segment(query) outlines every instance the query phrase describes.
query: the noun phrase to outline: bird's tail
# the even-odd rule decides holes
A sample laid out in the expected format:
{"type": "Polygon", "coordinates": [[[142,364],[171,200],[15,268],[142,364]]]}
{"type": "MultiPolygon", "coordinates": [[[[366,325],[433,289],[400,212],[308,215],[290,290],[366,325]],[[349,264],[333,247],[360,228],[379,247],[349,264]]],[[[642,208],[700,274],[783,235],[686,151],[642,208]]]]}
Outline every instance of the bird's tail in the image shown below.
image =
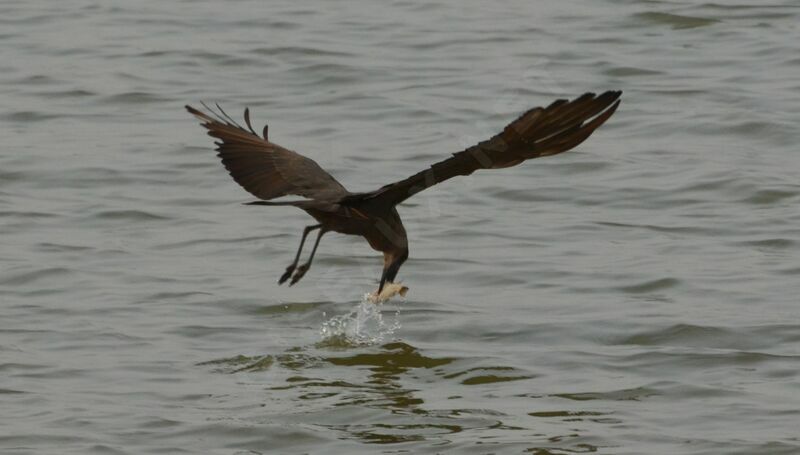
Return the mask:
{"type": "Polygon", "coordinates": [[[307,200],[277,201],[264,201],[262,200],[244,203],[244,205],[274,206],[293,206],[302,209],[314,209],[326,211],[330,211],[332,206],[329,202],[313,200],[312,198],[307,200]]]}
{"type": "Polygon", "coordinates": [[[250,202],[244,203],[244,205],[253,205],[274,206],[296,206],[300,207],[303,203],[309,201],[254,201],[250,202]]]}

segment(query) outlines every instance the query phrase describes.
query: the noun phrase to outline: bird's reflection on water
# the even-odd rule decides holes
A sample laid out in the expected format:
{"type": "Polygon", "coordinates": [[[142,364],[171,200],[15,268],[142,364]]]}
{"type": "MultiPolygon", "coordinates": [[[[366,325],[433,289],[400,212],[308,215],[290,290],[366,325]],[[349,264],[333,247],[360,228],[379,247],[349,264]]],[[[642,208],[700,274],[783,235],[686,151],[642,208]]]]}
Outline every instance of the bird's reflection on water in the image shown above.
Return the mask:
{"type": "MultiPolygon", "coordinates": [[[[469,387],[529,379],[533,376],[511,366],[475,366],[477,359],[428,355],[406,342],[394,341],[378,346],[347,346],[321,343],[308,347],[295,347],[275,355],[247,356],[242,355],[205,362],[199,365],[211,366],[219,373],[263,373],[273,371],[284,373],[283,384],[267,386],[271,400],[286,404],[277,406],[269,412],[280,412],[283,419],[290,413],[300,413],[305,422],[314,421],[314,425],[341,433],[341,438],[376,444],[412,443],[416,441],[437,442],[443,444],[454,443],[457,434],[465,431],[480,432],[488,445],[497,438],[508,441],[508,432],[519,434],[515,439],[527,449],[540,454],[572,452],[593,452],[598,448],[588,442],[577,432],[570,435],[547,436],[538,430],[516,425],[516,417],[489,409],[442,407],[442,401],[457,403],[463,396],[435,397],[436,403],[426,403],[424,390],[406,385],[438,381],[453,381],[453,392],[464,391],[463,387],[469,387]],[[531,448],[531,442],[538,439],[545,443],[531,448]]],[[[527,414],[541,420],[544,415],[552,419],[556,414],[576,419],[576,414],[565,412],[555,414],[527,414]]]]}
{"type": "MultiPolygon", "coordinates": [[[[474,405],[484,395],[505,395],[510,390],[527,391],[524,382],[538,377],[526,369],[495,363],[476,355],[426,352],[404,341],[382,342],[384,338],[392,338],[399,325],[399,314],[364,300],[350,311],[324,320],[320,332],[321,340],[313,344],[288,348],[278,353],[236,356],[208,361],[198,364],[224,374],[247,374],[247,382],[268,393],[257,397],[258,401],[266,398],[264,418],[292,421],[297,420],[331,432],[339,439],[375,444],[458,444],[462,434],[474,440],[475,435],[489,447],[496,441],[514,441],[513,447],[540,454],[593,452],[598,445],[578,429],[569,434],[553,433],[553,423],[560,421],[601,423],[608,417],[594,409],[560,409],[522,408],[519,416],[474,405]],[[448,390],[447,395],[429,393],[432,389],[448,390]],[[515,383],[522,387],[507,386],[515,383]]],[[[552,397],[522,393],[506,397],[515,403],[552,397]]],[[[282,305],[281,314],[291,306],[282,305]]]]}

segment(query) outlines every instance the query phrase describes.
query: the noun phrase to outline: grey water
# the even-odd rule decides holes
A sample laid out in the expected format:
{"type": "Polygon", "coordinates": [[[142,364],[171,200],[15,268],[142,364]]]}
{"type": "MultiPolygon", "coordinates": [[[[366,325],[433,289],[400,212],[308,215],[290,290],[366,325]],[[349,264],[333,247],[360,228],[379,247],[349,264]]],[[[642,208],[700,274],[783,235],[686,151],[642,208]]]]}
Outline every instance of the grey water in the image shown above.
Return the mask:
{"type": "Polygon", "coordinates": [[[673,0],[523,1],[187,1],[0,1],[0,454],[136,454],[409,453],[800,454],[800,149],[800,7],[794,0],[697,2],[673,0]],[[375,289],[383,259],[360,238],[326,234],[307,277],[291,288],[276,284],[311,219],[295,208],[242,206],[252,198],[225,173],[206,134],[182,106],[216,101],[235,117],[248,106],[257,128],[269,122],[271,140],[314,159],[352,191],[364,191],[407,176],[493,134],[529,107],[608,88],[624,90],[621,108],[585,143],[567,154],[458,178],[419,194],[400,207],[410,238],[411,256],[398,275],[411,291],[364,317],[362,295],[375,289]]]}

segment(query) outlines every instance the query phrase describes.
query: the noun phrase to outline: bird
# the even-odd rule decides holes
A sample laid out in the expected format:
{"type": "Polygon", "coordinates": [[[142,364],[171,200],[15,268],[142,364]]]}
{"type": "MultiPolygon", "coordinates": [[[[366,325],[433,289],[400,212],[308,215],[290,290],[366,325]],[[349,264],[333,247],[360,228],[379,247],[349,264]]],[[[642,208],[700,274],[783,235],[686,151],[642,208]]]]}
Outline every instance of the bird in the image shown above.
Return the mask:
{"type": "Polygon", "coordinates": [[[208,135],[216,139],[216,151],[224,166],[235,181],[259,200],[246,204],[262,206],[293,206],[303,210],[317,221],[303,229],[299,246],[293,260],[278,280],[280,285],[291,278],[289,286],[298,282],[308,271],[323,235],[330,231],[363,237],[373,249],[383,254],[383,267],[377,291],[378,296],[387,283],[394,283],[400,268],[409,256],[408,237],[397,208],[399,204],[423,190],[457,176],[469,175],[478,170],[507,168],[531,159],[554,155],[573,149],[584,141],[613,115],[620,103],[622,91],[606,91],[598,95],[589,91],[571,100],[558,99],[545,107],[535,107],[526,111],[491,138],[456,153],[411,176],[368,192],[350,192],[312,159],[276,144],[269,139],[268,125],[264,126],[261,136],[252,127],[249,108],[245,108],[243,116],[246,128],[233,119],[217,104],[215,110],[202,103],[208,113],[185,105],[186,110],[200,120],[208,135]],[[306,239],[313,230],[318,232],[310,254],[304,264],[299,262],[306,239]],[[302,197],[295,200],[273,200],[288,195],[302,197]]]}

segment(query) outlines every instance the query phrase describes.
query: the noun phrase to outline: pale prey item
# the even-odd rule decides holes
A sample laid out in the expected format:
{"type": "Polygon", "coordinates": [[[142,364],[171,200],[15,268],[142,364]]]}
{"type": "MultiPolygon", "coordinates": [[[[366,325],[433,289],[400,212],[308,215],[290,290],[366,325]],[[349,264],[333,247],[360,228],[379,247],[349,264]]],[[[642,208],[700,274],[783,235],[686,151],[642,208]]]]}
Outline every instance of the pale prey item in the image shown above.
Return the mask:
{"type": "Polygon", "coordinates": [[[384,284],[383,288],[379,293],[375,292],[368,294],[368,300],[373,303],[376,304],[382,303],[397,295],[404,297],[408,291],[409,288],[399,283],[393,283],[389,282],[384,284]]]}

